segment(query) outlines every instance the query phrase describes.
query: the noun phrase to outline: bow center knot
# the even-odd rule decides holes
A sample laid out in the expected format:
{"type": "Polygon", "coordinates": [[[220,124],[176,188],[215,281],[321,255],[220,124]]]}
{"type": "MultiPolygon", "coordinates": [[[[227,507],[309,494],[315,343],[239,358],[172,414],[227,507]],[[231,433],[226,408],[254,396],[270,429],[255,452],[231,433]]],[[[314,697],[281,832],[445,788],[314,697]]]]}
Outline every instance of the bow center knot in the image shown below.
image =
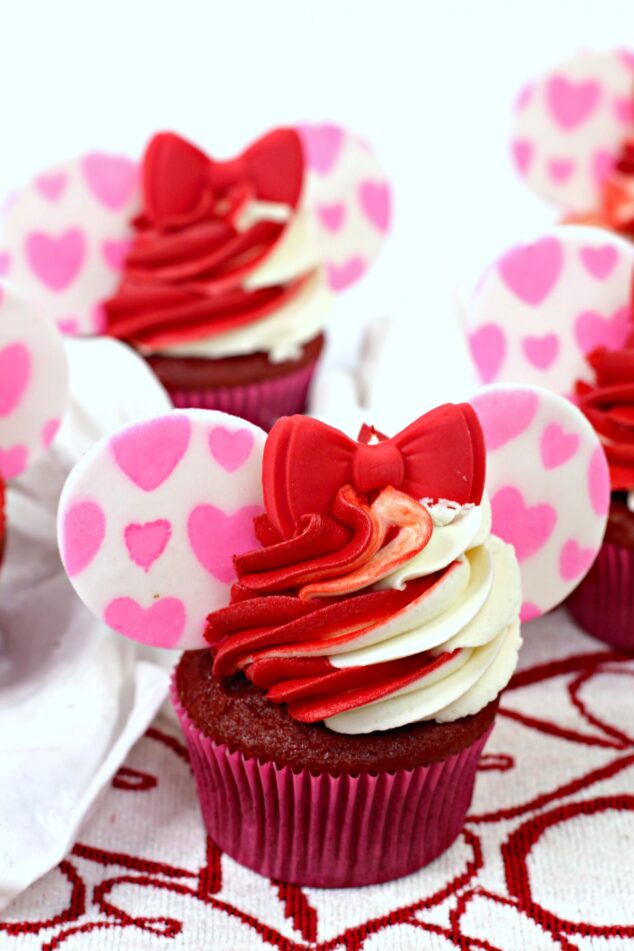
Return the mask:
{"type": "Polygon", "coordinates": [[[354,486],[361,492],[366,493],[375,489],[382,488],[390,485],[398,489],[404,478],[404,461],[400,449],[390,440],[385,440],[373,445],[359,445],[356,449],[353,460],[352,473],[354,486]]]}

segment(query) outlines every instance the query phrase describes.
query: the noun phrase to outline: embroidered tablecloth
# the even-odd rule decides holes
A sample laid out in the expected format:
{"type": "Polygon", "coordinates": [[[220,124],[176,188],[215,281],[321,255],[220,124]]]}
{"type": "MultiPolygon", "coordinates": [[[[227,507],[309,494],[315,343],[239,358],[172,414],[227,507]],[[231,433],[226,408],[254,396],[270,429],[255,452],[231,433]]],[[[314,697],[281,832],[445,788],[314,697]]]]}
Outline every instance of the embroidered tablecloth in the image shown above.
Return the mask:
{"type": "Polygon", "coordinates": [[[561,611],[526,627],[520,668],[504,695],[496,725],[480,763],[475,795],[464,831],[447,853],[421,872],[389,884],[361,889],[330,891],[283,885],[241,868],[204,836],[186,750],[176,722],[163,714],[136,745],[83,826],[77,842],[63,862],[14,901],[0,921],[1,951],[93,951],[100,948],[115,951],[244,951],[272,948],[282,951],[388,951],[469,949],[557,951],[634,949],[634,661],[581,634],[561,611]]]}

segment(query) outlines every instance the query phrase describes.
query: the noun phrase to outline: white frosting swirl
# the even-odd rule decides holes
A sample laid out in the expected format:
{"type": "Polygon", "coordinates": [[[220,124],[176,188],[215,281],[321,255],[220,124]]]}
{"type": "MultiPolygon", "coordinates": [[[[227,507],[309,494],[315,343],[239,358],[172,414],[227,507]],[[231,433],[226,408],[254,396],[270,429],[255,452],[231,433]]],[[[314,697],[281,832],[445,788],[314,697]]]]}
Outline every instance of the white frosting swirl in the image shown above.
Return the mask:
{"type": "Polygon", "coordinates": [[[491,513],[486,495],[481,505],[455,510],[441,502],[439,507],[429,507],[435,525],[427,547],[377,585],[383,588],[402,589],[408,580],[420,578],[454,565],[427,593],[381,625],[349,642],[327,659],[338,668],[370,665],[427,652],[444,660],[419,679],[384,698],[327,718],[325,723],[332,731],[353,734],[389,729],[422,720],[451,721],[477,712],[494,699],[508,682],[514,670],[521,641],[519,617],[521,590],[519,568],[513,548],[490,534],[491,513]]]}
{"type": "MultiPolygon", "coordinates": [[[[287,283],[306,275],[305,284],[293,299],[279,307],[272,315],[212,336],[161,349],[141,348],[146,353],[158,352],[167,356],[208,358],[215,359],[261,352],[267,352],[270,360],[275,363],[299,358],[304,345],[322,332],[335,297],[328,287],[327,280],[314,232],[313,219],[305,207],[300,207],[293,217],[282,238],[269,256],[245,279],[244,288],[248,291],[287,283]]],[[[245,229],[258,220],[283,220],[290,210],[284,206],[252,202],[243,213],[241,224],[245,229]]]]}

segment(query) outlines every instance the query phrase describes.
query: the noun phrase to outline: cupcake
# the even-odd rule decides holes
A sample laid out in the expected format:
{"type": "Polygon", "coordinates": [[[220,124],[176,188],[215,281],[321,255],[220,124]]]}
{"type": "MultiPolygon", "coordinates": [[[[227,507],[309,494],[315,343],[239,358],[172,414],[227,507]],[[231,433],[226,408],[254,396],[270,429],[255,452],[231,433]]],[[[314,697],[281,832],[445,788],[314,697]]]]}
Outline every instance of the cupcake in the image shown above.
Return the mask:
{"type": "Polygon", "coordinates": [[[537,193],[560,208],[565,222],[599,226],[632,239],[634,235],[634,54],[626,49],[599,52],[582,52],[526,86],[517,98],[511,149],[517,170],[537,193]]]}
{"type": "Polygon", "coordinates": [[[577,402],[599,435],[609,463],[611,501],[604,543],[588,575],[568,601],[570,612],[583,628],[618,649],[634,652],[634,613],[631,594],[634,577],[634,340],[631,335],[625,347],[611,351],[601,346],[589,355],[588,361],[594,373],[593,383],[578,381],[576,388],[577,402]]]}
{"type": "MultiPolygon", "coordinates": [[[[601,442],[584,479],[589,490],[591,510],[599,515],[609,511],[605,543],[587,577],[567,603],[579,624],[588,632],[619,648],[634,648],[634,626],[631,621],[629,552],[634,534],[627,499],[632,487],[632,397],[634,393],[634,360],[631,292],[634,269],[634,248],[629,241],[601,229],[575,225],[556,227],[532,242],[509,249],[492,264],[472,297],[467,320],[468,340],[479,376],[484,382],[512,381],[546,386],[578,403],[601,442]]],[[[550,430],[539,449],[545,466],[554,468],[575,457],[576,445],[564,431],[550,430]]]]}
{"type": "MultiPolygon", "coordinates": [[[[558,396],[529,389],[492,389],[479,393],[473,406],[447,404],[425,414],[392,439],[364,426],[358,443],[325,424],[298,415],[279,420],[269,434],[226,414],[199,410],[180,411],[125,430],[94,447],[72,472],[61,498],[58,523],[62,558],[77,592],[93,612],[118,633],[159,647],[186,649],[174,673],[172,696],[188,745],[205,825],[210,836],[234,859],[274,879],[322,887],[343,887],[381,882],[414,872],[448,848],[461,830],[472,795],[478,759],[492,727],[500,693],[513,673],[520,644],[520,612],[523,599],[538,613],[553,606],[575,583],[554,571],[563,539],[572,537],[588,502],[582,491],[562,508],[562,473],[539,470],[536,449],[543,424],[563,425],[579,440],[579,457],[563,479],[582,470],[599,443],[580,411],[558,396]],[[535,548],[531,560],[492,534],[488,493],[537,491],[558,516],[558,530],[536,547],[531,525],[514,523],[515,545],[535,548]],[[535,421],[502,444],[494,433],[512,426],[520,403],[533,401],[535,421]],[[492,444],[488,473],[485,438],[492,444]]],[[[606,518],[587,517],[580,541],[598,548],[606,518]]]]}
{"type": "Polygon", "coordinates": [[[21,475],[48,448],[55,437],[68,402],[68,366],[61,336],[52,325],[33,310],[30,303],[20,297],[11,287],[0,284],[0,562],[5,549],[6,517],[6,484],[21,475]]]}
{"type": "Polygon", "coordinates": [[[11,200],[5,214],[2,241],[6,273],[28,291],[41,310],[67,334],[109,334],[128,343],[146,358],[177,406],[222,409],[268,429],[279,416],[304,411],[311,380],[323,348],[325,324],[336,295],[361,277],[378,251],[390,223],[390,194],[382,173],[367,147],[353,135],[333,125],[280,128],[268,133],[235,159],[218,162],[173,132],[158,133],[150,140],[139,165],[125,157],[91,153],[41,174],[11,200]]]}

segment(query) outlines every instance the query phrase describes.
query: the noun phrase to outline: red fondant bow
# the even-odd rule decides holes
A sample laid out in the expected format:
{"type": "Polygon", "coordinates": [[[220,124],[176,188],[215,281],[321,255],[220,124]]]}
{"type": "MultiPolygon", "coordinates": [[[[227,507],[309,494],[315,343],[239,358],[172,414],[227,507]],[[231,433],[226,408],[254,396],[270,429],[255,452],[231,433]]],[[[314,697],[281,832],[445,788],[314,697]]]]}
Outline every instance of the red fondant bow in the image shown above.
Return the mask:
{"type": "Polygon", "coordinates": [[[469,404],[445,404],[424,415],[394,437],[380,440],[372,445],[355,442],[339,431],[315,420],[300,416],[281,418],[272,428],[265,445],[263,464],[263,486],[266,511],[276,528],[287,538],[294,532],[302,515],[313,513],[325,514],[331,512],[338,489],[349,482],[359,491],[365,493],[391,485],[418,499],[448,499],[461,504],[481,502],[485,473],[485,448],[480,422],[469,404]]]}
{"type": "Polygon", "coordinates": [[[300,137],[293,128],[276,129],[262,137],[237,158],[224,162],[217,162],[209,158],[199,149],[174,133],[166,132],[155,135],[147,147],[143,160],[143,185],[145,214],[153,227],[170,228],[208,218],[211,210],[229,212],[250,199],[287,205],[296,209],[301,195],[304,172],[304,157],[300,137]]]}

